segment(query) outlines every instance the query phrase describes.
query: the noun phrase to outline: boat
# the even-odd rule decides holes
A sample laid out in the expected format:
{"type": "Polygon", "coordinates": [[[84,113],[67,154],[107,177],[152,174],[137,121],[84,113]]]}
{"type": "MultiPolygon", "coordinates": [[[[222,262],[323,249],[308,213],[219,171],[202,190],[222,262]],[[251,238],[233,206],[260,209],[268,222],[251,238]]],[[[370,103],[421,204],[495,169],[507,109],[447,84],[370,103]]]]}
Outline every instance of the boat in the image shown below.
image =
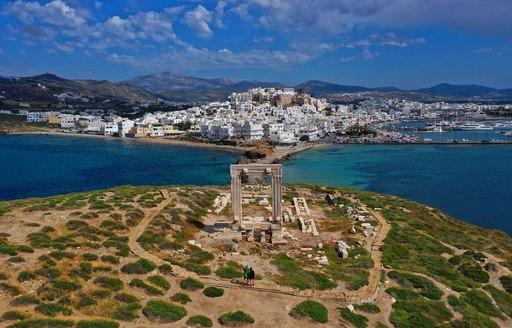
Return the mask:
{"type": "Polygon", "coordinates": [[[456,130],[467,131],[489,131],[493,130],[493,127],[488,125],[483,124],[471,123],[469,124],[465,124],[456,126],[456,130]]]}

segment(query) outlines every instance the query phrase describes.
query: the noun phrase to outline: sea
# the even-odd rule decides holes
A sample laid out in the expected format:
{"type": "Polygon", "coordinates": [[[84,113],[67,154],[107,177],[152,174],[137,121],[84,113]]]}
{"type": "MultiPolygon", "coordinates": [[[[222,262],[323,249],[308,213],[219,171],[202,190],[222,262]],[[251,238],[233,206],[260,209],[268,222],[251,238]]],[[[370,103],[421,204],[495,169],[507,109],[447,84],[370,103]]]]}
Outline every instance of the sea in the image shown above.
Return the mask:
{"type": "MultiPolygon", "coordinates": [[[[457,218],[476,225],[504,231],[512,236],[512,145],[334,145],[317,148],[297,154],[283,164],[284,183],[311,183],[353,188],[395,195],[438,208],[457,218]]],[[[125,184],[138,185],[161,185],[180,184],[203,185],[229,185],[229,165],[239,160],[240,154],[224,150],[137,142],[132,140],[39,135],[1,135],[0,140],[0,200],[7,200],[31,197],[42,197],[79,191],[103,189],[125,184]]]]}

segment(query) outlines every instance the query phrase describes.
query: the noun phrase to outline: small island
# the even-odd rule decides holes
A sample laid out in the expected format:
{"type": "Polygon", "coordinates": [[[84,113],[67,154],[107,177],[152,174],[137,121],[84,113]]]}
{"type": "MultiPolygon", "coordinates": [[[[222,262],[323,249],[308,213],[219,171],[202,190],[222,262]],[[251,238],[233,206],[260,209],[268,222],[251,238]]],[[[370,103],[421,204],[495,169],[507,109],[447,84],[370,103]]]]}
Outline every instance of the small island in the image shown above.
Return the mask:
{"type": "Polygon", "coordinates": [[[488,230],[452,219],[439,210],[396,197],[355,190],[312,185],[284,185],[281,189],[280,235],[266,233],[276,195],[266,182],[250,179],[240,188],[241,216],[240,226],[252,222],[250,230],[234,230],[232,200],[234,190],[227,187],[166,186],[119,186],[111,189],[40,198],[0,202],[0,292],[1,326],[12,327],[152,327],[177,326],[332,327],[342,325],[348,327],[505,327],[512,324],[512,241],[505,233],[488,230]],[[254,287],[244,284],[243,269],[246,265],[252,267],[256,273],[254,287]]]}

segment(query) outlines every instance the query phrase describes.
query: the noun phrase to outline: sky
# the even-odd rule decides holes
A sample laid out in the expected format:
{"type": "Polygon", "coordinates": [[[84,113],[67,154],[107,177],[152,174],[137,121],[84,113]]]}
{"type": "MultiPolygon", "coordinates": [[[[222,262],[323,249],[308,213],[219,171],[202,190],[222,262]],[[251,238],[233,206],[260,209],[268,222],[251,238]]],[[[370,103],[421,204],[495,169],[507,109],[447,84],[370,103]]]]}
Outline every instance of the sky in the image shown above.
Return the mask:
{"type": "Polygon", "coordinates": [[[512,88],[512,0],[223,0],[219,1],[169,0],[102,0],[64,0],[14,1],[0,0],[0,76],[29,76],[50,72],[66,78],[120,81],[133,77],[166,71],[205,78],[224,77],[239,79],[282,82],[292,85],[308,80],[321,80],[333,83],[371,87],[394,86],[407,89],[426,87],[445,82],[456,84],[479,84],[499,88],[512,88]]]}

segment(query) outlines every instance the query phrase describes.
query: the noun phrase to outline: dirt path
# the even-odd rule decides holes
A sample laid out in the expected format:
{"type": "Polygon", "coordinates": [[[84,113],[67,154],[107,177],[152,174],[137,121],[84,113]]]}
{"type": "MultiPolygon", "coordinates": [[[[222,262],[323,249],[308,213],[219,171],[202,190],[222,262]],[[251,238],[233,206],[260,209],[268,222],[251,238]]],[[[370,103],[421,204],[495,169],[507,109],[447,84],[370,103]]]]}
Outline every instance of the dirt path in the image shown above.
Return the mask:
{"type": "Polygon", "coordinates": [[[136,227],[132,229],[128,235],[129,239],[128,244],[131,250],[136,256],[150,260],[159,265],[166,263],[162,259],[155,255],[150,253],[143,249],[137,241],[142,234],[143,234],[147,227],[156,216],[173,200],[168,190],[162,188],[160,191],[162,195],[166,199],[160,203],[157,207],[149,209],[142,209],[144,213],[144,218],[136,227]]]}

